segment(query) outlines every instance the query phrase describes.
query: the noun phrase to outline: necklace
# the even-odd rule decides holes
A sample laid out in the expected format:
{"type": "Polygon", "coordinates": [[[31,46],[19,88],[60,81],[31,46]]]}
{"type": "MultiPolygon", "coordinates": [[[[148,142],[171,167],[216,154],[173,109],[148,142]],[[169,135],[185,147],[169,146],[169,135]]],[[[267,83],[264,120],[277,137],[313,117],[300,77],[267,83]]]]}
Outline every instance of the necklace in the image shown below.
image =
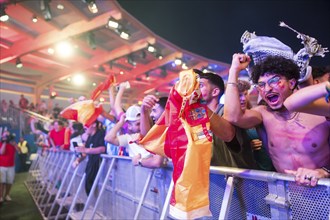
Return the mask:
{"type": "Polygon", "coordinates": [[[274,112],[275,117],[278,119],[286,121],[290,121],[296,118],[299,114],[299,112],[293,112],[293,113],[286,111],[288,112],[282,112],[284,113],[278,112],[274,112]]]}

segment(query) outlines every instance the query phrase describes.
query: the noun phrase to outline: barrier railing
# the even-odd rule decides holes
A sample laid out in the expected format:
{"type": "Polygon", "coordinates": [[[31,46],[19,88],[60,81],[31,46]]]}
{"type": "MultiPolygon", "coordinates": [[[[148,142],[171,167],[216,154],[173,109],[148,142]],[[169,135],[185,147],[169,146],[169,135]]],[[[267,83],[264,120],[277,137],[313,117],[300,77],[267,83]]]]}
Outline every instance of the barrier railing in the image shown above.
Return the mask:
{"type": "MultiPolygon", "coordinates": [[[[154,169],[132,166],[130,158],[114,156],[102,155],[102,161],[91,191],[88,197],[84,189],[86,160],[75,169],[68,165],[73,161],[75,156],[69,152],[54,152],[48,151],[46,155],[40,156],[31,168],[26,184],[40,211],[45,219],[170,219],[168,212],[168,206],[173,185],[171,181],[172,167],[154,169]],[[62,183],[57,188],[56,195],[45,189],[53,189],[60,178],[62,183]],[[51,169],[56,169],[50,174],[51,169]],[[65,159],[69,162],[64,163],[65,159]]],[[[312,188],[295,184],[293,176],[271,172],[222,167],[211,167],[210,178],[210,209],[213,216],[202,219],[330,219],[330,179],[321,179],[316,187],[312,188]]]]}

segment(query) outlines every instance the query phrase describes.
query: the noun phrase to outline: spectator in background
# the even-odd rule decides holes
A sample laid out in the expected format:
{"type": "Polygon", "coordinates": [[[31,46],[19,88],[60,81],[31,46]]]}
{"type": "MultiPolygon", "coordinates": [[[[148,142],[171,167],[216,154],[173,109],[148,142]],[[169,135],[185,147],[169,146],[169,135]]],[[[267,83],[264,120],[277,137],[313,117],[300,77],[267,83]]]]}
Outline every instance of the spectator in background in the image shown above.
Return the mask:
{"type": "Polygon", "coordinates": [[[14,104],[13,100],[9,100],[9,107],[14,108],[12,107],[16,107],[15,102],[14,104]]]}
{"type": "Polygon", "coordinates": [[[14,183],[15,173],[15,153],[16,151],[20,152],[20,150],[17,146],[15,139],[14,141],[15,136],[7,131],[3,133],[0,144],[0,204],[4,201],[10,201],[12,200],[10,196],[9,196],[12,184],[14,183]]]}
{"type": "Polygon", "coordinates": [[[55,103],[55,107],[54,107],[52,112],[54,119],[58,119],[58,117],[60,113],[62,110],[62,108],[60,108],[58,103],[55,103]]]}
{"type": "Polygon", "coordinates": [[[48,111],[46,102],[44,101],[46,100],[42,100],[39,106],[38,112],[42,115],[46,115],[48,111]]]}
{"type": "Polygon", "coordinates": [[[312,70],[313,84],[316,84],[328,81],[330,81],[330,64],[329,66],[324,67],[320,67],[314,66],[313,65],[312,70]]]}
{"type": "Polygon", "coordinates": [[[28,110],[35,112],[36,110],[33,102],[32,101],[28,107],[28,110]]]}
{"type": "Polygon", "coordinates": [[[140,137],[140,123],[141,107],[134,105],[127,109],[126,114],[122,112],[120,116],[119,120],[113,128],[106,134],[105,141],[118,146],[122,146],[128,149],[129,154],[130,158],[140,154],[142,158],[147,158],[152,155],[142,147],[135,143],[140,137]],[[122,128],[125,122],[127,122],[127,127],[128,131],[126,134],[118,135],[119,130],[122,128]]]}
{"type": "MultiPolygon", "coordinates": [[[[144,137],[147,133],[164,112],[166,104],[168,98],[166,97],[157,98],[156,96],[152,95],[147,95],[143,100],[141,108],[140,130],[140,134],[144,137]]],[[[141,154],[137,154],[132,158],[132,162],[135,166],[139,165],[144,167],[155,168],[160,167],[163,163],[164,165],[164,157],[155,154],[143,159],[141,154]]]]}
{"type": "Polygon", "coordinates": [[[82,136],[83,135],[85,131],[84,130],[83,124],[78,122],[73,122],[72,126],[71,127],[70,147],[70,151],[75,151],[74,148],[75,146],[74,141],[77,145],[78,146],[82,146],[84,142],[82,136]]]}
{"type": "Polygon", "coordinates": [[[38,145],[44,149],[50,147],[49,139],[48,138],[49,130],[52,130],[52,127],[51,123],[48,125],[51,125],[51,126],[47,126],[47,124],[48,122],[43,121],[43,122],[35,118],[31,118],[30,123],[30,127],[33,134],[37,135],[37,142],[36,140],[37,145],[38,145]]]}
{"type": "Polygon", "coordinates": [[[3,114],[7,113],[7,112],[9,108],[7,101],[4,99],[2,99],[1,104],[1,111],[3,114]]]}
{"type": "MultiPolygon", "coordinates": [[[[249,139],[245,131],[245,130],[235,127],[228,122],[222,118],[224,107],[220,102],[220,98],[224,93],[225,89],[223,79],[218,75],[214,73],[210,72],[204,73],[199,70],[193,70],[200,75],[200,88],[202,95],[203,101],[207,104],[208,108],[221,118],[224,121],[229,124],[227,127],[222,126],[218,129],[224,133],[225,131],[234,130],[230,139],[229,138],[225,141],[213,132],[213,142],[211,164],[213,166],[222,166],[255,169],[257,166],[253,157],[249,139]]],[[[214,116],[210,117],[214,119],[214,116]]],[[[212,123],[211,128],[212,130],[212,123]]]]}
{"type": "Polygon", "coordinates": [[[147,95],[143,100],[141,108],[141,136],[145,136],[148,131],[149,131],[153,124],[157,123],[156,122],[160,117],[163,112],[164,112],[166,103],[168,98],[166,97],[157,98],[156,96],[152,95],[147,95]]]}
{"type": "MultiPolygon", "coordinates": [[[[253,149],[253,155],[259,169],[269,171],[276,171],[268,154],[264,145],[264,143],[260,138],[257,132],[257,128],[251,128],[246,130],[247,133],[250,140],[252,151],[253,149]]],[[[238,80],[237,86],[238,86],[240,101],[242,111],[244,111],[247,109],[251,109],[251,105],[249,101],[249,97],[248,92],[251,86],[249,82],[247,81],[242,80],[238,80]]],[[[243,154],[250,154],[250,152],[246,153],[243,152],[243,154]]],[[[249,148],[244,150],[249,151],[249,148]]]]}
{"type": "Polygon", "coordinates": [[[23,94],[22,93],[19,101],[19,107],[22,109],[27,109],[28,107],[29,101],[25,98],[23,94]]]}
{"type": "Polygon", "coordinates": [[[104,141],[105,131],[100,127],[102,127],[100,122],[96,120],[93,124],[86,128],[86,133],[88,137],[85,145],[77,147],[76,152],[82,153],[82,156],[77,158],[72,166],[75,167],[88,155],[88,160],[85,171],[86,175],[85,188],[87,195],[89,195],[93,184],[100,166],[101,159],[100,155],[103,153],[106,153],[106,149],[104,141]]]}
{"type": "Polygon", "coordinates": [[[58,150],[60,149],[65,150],[69,150],[69,146],[65,146],[64,141],[65,143],[65,130],[63,122],[59,120],[55,120],[53,123],[53,129],[49,132],[49,136],[50,144],[53,150],[58,150]]]}
{"type": "Polygon", "coordinates": [[[28,155],[29,149],[28,142],[23,138],[25,137],[20,137],[20,139],[17,145],[20,150],[20,152],[19,156],[21,168],[20,171],[25,172],[27,171],[27,167],[26,163],[28,155]]]}

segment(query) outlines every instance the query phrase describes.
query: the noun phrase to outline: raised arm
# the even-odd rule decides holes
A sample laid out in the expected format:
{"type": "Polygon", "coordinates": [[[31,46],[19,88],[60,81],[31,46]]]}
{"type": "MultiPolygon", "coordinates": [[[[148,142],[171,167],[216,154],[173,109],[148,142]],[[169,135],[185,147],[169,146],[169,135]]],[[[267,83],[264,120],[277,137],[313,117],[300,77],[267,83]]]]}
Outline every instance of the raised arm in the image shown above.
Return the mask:
{"type": "Polygon", "coordinates": [[[296,111],[330,117],[330,103],[327,103],[325,97],[330,95],[330,82],[325,82],[310,86],[309,86],[299,90],[287,98],[284,102],[285,107],[290,111],[296,111]]]}
{"type": "Polygon", "coordinates": [[[108,90],[109,94],[109,100],[111,109],[112,108],[114,108],[115,103],[114,88],[113,84],[111,84],[108,90]]]}
{"type": "Polygon", "coordinates": [[[146,95],[148,96],[144,97],[141,107],[141,111],[140,128],[140,132],[142,136],[145,136],[152,126],[152,120],[150,116],[151,111],[152,107],[156,104],[157,101],[159,101],[157,97],[153,95],[146,95]]]}
{"type": "Polygon", "coordinates": [[[123,94],[126,88],[126,83],[120,83],[119,85],[119,89],[115,98],[114,107],[115,112],[118,118],[119,117],[120,113],[123,112],[122,105],[122,100],[121,102],[123,95],[123,94]]]}
{"type": "Polygon", "coordinates": [[[208,111],[208,115],[210,119],[210,123],[212,132],[218,137],[224,141],[227,142],[229,142],[234,138],[235,134],[235,129],[233,125],[223,118],[215,113],[213,113],[209,108],[208,111]]]}
{"type": "Polygon", "coordinates": [[[262,117],[260,113],[254,110],[246,110],[243,112],[240,105],[239,94],[237,84],[238,76],[241,70],[245,69],[248,65],[251,60],[249,56],[242,54],[234,54],[231,66],[229,72],[227,87],[225,93],[224,118],[233,124],[239,127],[244,128],[251,128],[261,123],[262,121],[262,117]]]}
{"type": "Polygon", "coordinates": [[[110,129],[105,136],[104,140],[112,144],[119,146],[119,141],[117,137],[117,134],[120,129],[121,129],[125,122],[125,114],[122,114],[119,120],[112,129],[110,129]]]}

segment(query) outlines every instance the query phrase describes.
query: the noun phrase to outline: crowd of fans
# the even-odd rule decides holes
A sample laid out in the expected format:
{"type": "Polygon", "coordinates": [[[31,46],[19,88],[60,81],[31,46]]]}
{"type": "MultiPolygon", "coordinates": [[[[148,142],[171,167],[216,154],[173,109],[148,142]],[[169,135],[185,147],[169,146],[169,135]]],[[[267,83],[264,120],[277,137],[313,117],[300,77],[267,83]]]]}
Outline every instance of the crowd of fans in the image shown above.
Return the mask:
{"type": "MultiPolygon", "coordinates": [[[[36,135],[36,144],[44,149],[75,151],[77,158],[72,166],[76,168],[85,157],[89,157],[88,164],[86,170],[87,177],[85,189],[89,193],[100,164],[100,154],[106,153],[111,155],[126,156],[132,157],[132,165],[153,168],[162,167],[169,160],[161,156],[152,154],[146,150],[135,141],[146,134],[160,117],[165,108],[167,97],[157,97],[153,95],[148,95],[144,98],[141,106],[133,105],[124,110],[121,102],[123,94],[128,85],[121,83],[116,96],[114,92],[114,84],[109,89],[110,110],[102,113],[94,123],[87,127],[78,122],[64,119],[60,117],[61,108],[56,104],[50,113],[45,102],[35,105],[31,103],[22,95],[18,105],[20,109],[27,109],[49,118],[51,120],[41,120],[36,117],[32,116],[30,122],[31,131],[36,135]]],[[[251,86],[249,82],[242,80],[238,80],[235,74],[245,66],[237,62],[238,57],[246,59],[245,64],[250,60],[242,55],[238,55],[233,57],[233,61],[226,91],[223,79],[218,75],[211,72],[205,73],[198,70],[193,70],[200,75],[200,87],[203,99],[212,113],[210,117],[213,134],[213,147],[211,165],[233,167],[271,171],[286,172],[282,165],[280,154],[269,148],[276,144],[266,123],[266,128],[268,135],[268,140],[264,129],[260,125],[260,116],[256,113],[250,113],[255,111],[253,107],[265,109],[260,111],[270,112],[269,105],[275,102],[273,97],[268,97],[268,102],[259,102],[259,106],[251,106],[248,93],[251,86]],[[227,90],[225,105],[220,104],[219,99],[227,90]],[[237,97],[239,108],[232,103],[237,97]]],[[[290,165],[293,171],[286,171],[295,175],[298,183],[315,186],[319,178],[328,177],[330,174],[313,171],[313,165],[295,170],[296,167],[290,165]]],[[[329,67],[325,68],[313,67],[313,84],[330,82],[330,74],[329,67]]],[[[258,90],[273,89],[278,85],[283,76],[279,75],[276,82],[273,76],[263,85],[259,81],[255,78],[258,90]]],[[[12,101],[1,100],[1,114],[6,113],[10,106],[16,107],[12,101]]],[[[330,165],[329,158],[322,162],[318,162],[320,167],[330,165]]],[[[0,168],[4,165],[0,159],[0,168]]],[[[290,120],[297,115],[290,115],[290,120]]],[[[1,146],[6,140],[2,139],[1,146]]],[[[329,111],[324,116],[329,116],[329,111]]],[[[283,104],[284,99],[281,104],[281,109],[283,104]]],[[[13,142],[12,146],[17,146],[13,142]]]]}

